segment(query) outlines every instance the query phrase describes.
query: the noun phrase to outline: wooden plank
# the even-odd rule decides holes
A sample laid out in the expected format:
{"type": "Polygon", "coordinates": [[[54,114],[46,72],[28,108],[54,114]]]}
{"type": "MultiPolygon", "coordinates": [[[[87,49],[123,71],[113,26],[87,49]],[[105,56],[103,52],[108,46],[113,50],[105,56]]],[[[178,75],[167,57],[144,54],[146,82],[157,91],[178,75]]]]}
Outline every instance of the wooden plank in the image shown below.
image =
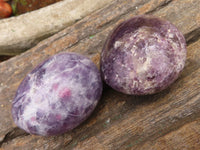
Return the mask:
{"type": "Polygon", "coordinates": [[[166,149],[167,146],[168,150],[178,149],[197,150],[199,149],[200,145],[200,119],[196,119],[198,120],[192,122],[185,125],[179,129],[175,131],[173,131],[166,135],[159,138],[155,141],[149,142],[149,141],[144,144],[140,149],[147,149],[151,150],[160,149],[166,149]]]}
{"type": "MultiPolygon", "coordinates": [[[[147,149],[151,148],[170,149],[182,149],[181,146],[186,144],[191,149],[195,142],[186,137],[199,139],[200,135],[195,132],[189,132],[179,141],[175,140],[176,134],[184,131],[184,129],[188,129],[190,125],[194,126],[193,129],[198,130],[197,126],[200,116],[200,80],[199,76],[200,72],[199,51],[200,44],[199,33],[194,31],[200,31],[200,2],[195,0],[185,0],[181,1],[171,0],[119,0],[114,2],[110,5],[87,17],[52,37],[39,43],[37,46],[25,53],[0,64],[0,102],[1,106],[0,138],[2,149],[27,148],[49,149],[53,147],[53,149],[91,149],[95,148],[100,149],[147,149]],[[10,111],[12,99],[19,84],[26,74],[38,64],[49,56],[62,51],[71,51],[80,53],[89,56],[98,66],[101,49],[108,34],[120,22],[137,14],[145,14],[145,13],[155,15],[167,19],[176,25],[184,34],[188,43],[188,54],[186,66],[179,79],[168,89],[158,94],[147,96],[128,96],[114,91],[108,87],[105,87],[102,98],[97,108],[90,118],[80,126],[74,130],[61,136],[53,137],[41,137],[26,134],[15,126],[12,121],[10,111]],[[158,143],[164,140],[166,144],[160,145],[160,148],[158,143]]],[[[199,147],[198,142],[195,148],[199,147]]]]}

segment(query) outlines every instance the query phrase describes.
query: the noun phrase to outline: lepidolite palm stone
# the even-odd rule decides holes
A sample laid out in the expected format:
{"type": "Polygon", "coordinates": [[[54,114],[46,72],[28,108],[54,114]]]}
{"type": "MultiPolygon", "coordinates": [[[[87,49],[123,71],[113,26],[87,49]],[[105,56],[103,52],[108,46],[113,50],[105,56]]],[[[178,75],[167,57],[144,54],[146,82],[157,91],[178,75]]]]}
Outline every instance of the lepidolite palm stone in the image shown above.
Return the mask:
{"type": "Polygon", "coordinates": [[[137,16],[126,21],[117,26],[108,38],[102,51],[101,58],[101,70],[102,76],[105,82],[114,89],[118,91],[122,92],[126,94],[137,95],[143,95],[156,93],[165,89],[175,81],[184,67],[185,62],[186,58],[186,43],[184,37],[178,29],[173,25],[169,22],[156,17],[141,15],[143,16],[137,16]]]}
{"type": "Polygon", "coordinates": [[[94,63],[90,60],[84,56],[73,53],[61,53],[54,56],[45,61],[40,65],[36,67],[33,71],[28,74],[22,82],[19,87],[12,105],[12,113],[14,121],[19,127],[32,134],[45,135],[56,135],[61,134],[72,129],[76,127],[86,119],[92,112],[96,106],[101,96],[102,90],[102,83],[99,71],[94,63]]]}

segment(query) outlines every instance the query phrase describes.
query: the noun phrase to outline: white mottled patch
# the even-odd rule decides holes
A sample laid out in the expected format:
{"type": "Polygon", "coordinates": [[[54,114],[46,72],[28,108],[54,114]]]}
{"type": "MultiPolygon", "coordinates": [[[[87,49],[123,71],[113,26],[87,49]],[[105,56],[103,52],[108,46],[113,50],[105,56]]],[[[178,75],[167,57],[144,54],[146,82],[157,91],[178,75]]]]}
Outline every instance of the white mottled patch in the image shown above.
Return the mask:
{"type": "Polygon", "coordinates": [[[131,36],[130,37],[129,39],[131,40],[131,41],[135,39],[131,36]]]}
{"type": "Polygon", "coordinates": [[[124,46],[126,47],[124,48],[128,48],[130,45],[130,43],[126,42],[124,46]]]}
{"type": "Polygon", "coordinates": [[[135,45],[133,45],[130,51],[131,51],[131,52],[135,57],[137,55],[135,51],[137,48],[135,45]]]}
{"type": "Polygon", "coordinates": [[[114,44],[114,48],[116,49],[120,47],[120,46],[124,43],[120,41],[116,41],[114,44]]]}
{"type": "Polygon", "coordinates": [[[169,32],[169,36],[168,34],[169,38],[174,38],[174,34],[170,33],[169,32]]]}
{"type": "Polygon", "coordinates": [[[138,64],[137,69],[136,67],[136,72],[139,74],[143,73],[148,71],[151,66],[150,62],[151,64],[151,58],[150,57],[146,57],[146,61],[143,63],[138,64]]]}

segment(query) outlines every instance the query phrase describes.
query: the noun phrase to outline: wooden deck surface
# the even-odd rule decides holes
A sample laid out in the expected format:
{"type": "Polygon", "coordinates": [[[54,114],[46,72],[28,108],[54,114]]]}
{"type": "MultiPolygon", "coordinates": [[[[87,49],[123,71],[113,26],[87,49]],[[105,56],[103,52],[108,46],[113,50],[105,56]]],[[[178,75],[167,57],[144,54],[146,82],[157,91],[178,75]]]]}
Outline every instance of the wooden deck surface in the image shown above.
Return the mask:
{"type": "Polygon", "coordinates": [[[115,0],[114,2],[78,21],[74,24],[55,35],[41,42],[35,47],[20,55],[0,63],[0,150],[55,150],[60,150],[64,149],[69,150],[73,149],[80,150],[122,150],[126,149],[143,150],[200,150],[200,0],[115,0]],[[177,26],[186,38],[188,55],[185,68],[179,78],[174,84],[164,91],[154,95],[144,96],[130,96],[119,93],[106,86],[105,86],[101,100],[91,117],[77,128],[63,135],[50,137],[42,137],[28,134],[15,126],[11,117],[11,104],[18,86],[27,73],[33,69],[38,64],[48,57],[57,53],[65,51],[71,51],[83,54],[90,58],[99,66],[100,53],[107,36],[117,24],[125,20],[139,14],[145,14],[154,15],[168,20],[177,26]]]}

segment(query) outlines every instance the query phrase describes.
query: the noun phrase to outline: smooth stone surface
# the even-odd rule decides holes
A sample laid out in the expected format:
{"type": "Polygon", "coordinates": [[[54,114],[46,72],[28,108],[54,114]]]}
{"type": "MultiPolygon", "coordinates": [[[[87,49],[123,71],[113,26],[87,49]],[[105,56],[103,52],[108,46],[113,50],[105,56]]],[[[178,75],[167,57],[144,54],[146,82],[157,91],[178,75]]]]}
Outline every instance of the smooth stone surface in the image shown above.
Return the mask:
{"type": "Polygon", "coordinates": [[[176,80],[184,67],[185,62],[186,58],[186,45],[185,40],[183,36],[174,25],[169,22],[152,16],[147,16],[144,15],[135,17],[120,24],[112,33],[108,38],[102,52],[101,63],[101,71],[104,79],[106,83],[116,90],[128,94],[141,95],[152,94],[161,91],[166,88],[176,80]]]}
{"type": "Polygon", "coordinates": [[[40,65],[35,68],[32,72],[27,75],[20,85],[17,91],[12,107],[12,112],[13,118],[15,122],[19,127],[32,134],[47,135],[55,135],[63,133],[70,130],[74,128],[84,121],[92,112],[96,106],[101,96],[102,90],[102,84],[99,71],[94,63],[90,60],[84,56],[73,53],[62,53],[52,57],[48,59],[40,65]]]}

